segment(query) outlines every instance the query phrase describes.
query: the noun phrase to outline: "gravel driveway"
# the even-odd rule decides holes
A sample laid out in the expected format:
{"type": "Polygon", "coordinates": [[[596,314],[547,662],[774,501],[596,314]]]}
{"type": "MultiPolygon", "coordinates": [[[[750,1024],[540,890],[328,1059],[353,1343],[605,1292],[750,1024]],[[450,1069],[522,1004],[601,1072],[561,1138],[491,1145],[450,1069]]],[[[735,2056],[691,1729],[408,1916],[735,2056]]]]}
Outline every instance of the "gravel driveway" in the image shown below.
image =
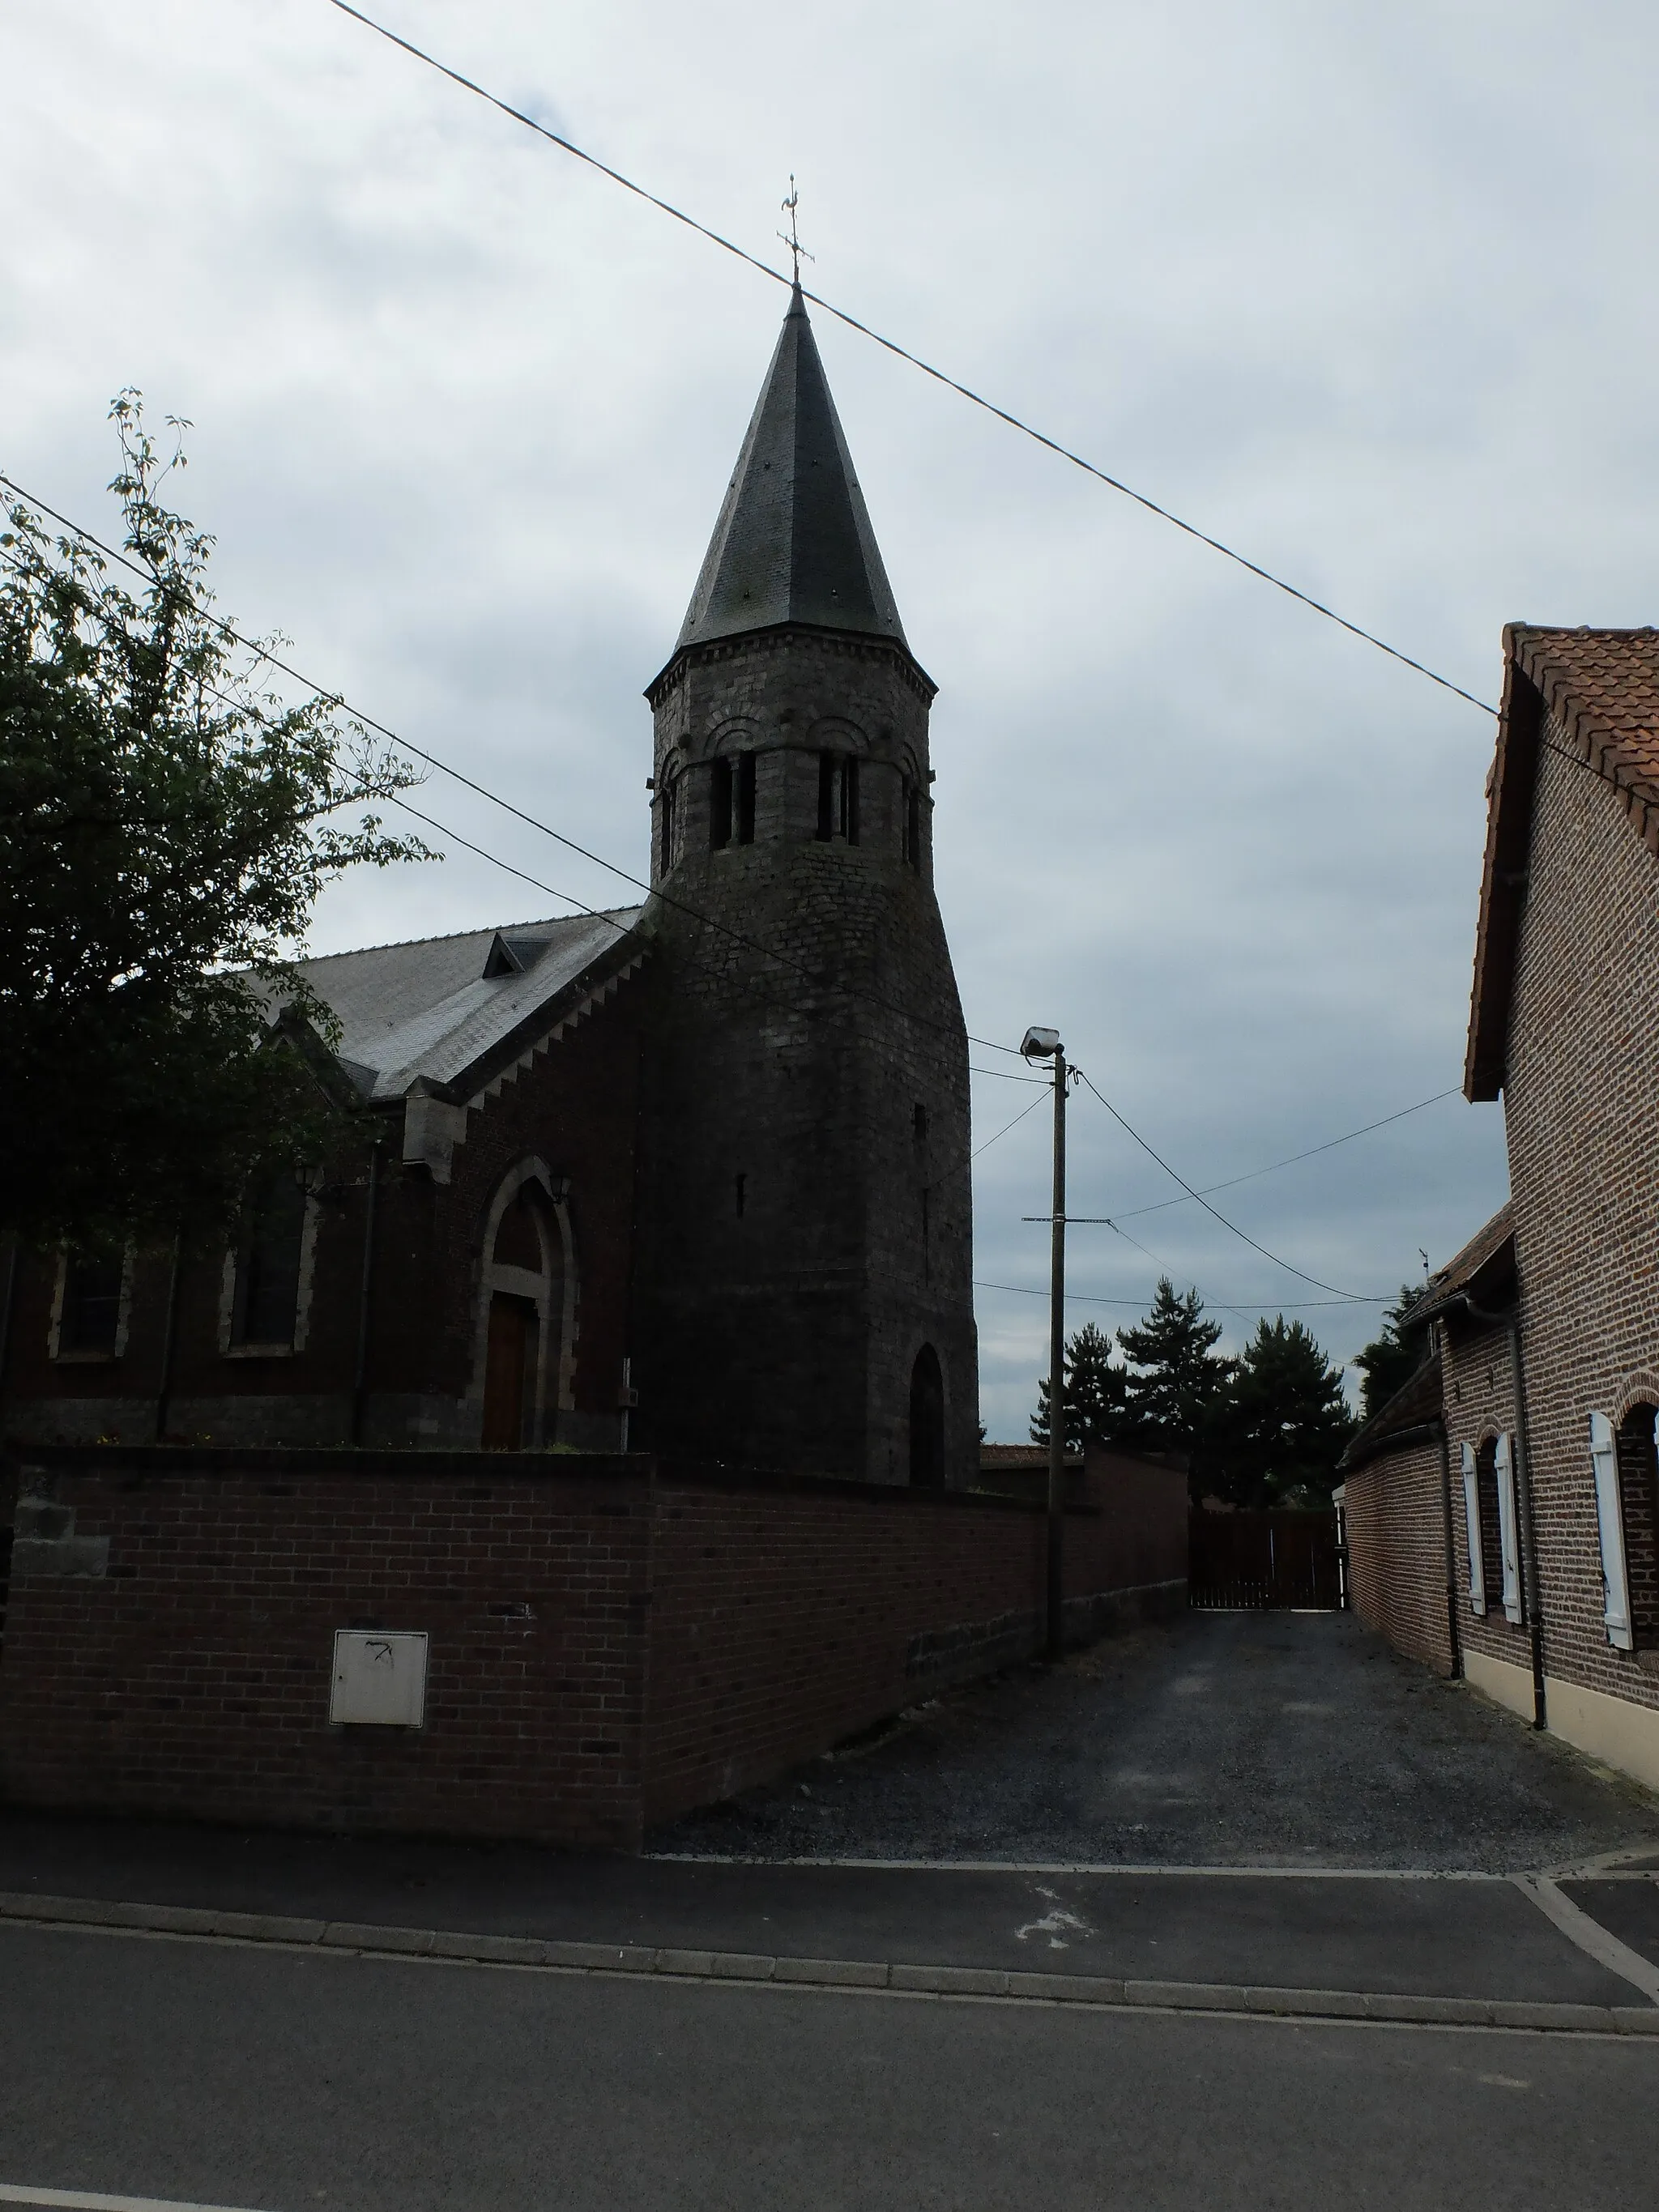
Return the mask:
{"type": "Polygon", "coordinates": [[[1103,1642],[1051,1673],[1030,1667],[920,1706],[872,1744],[833,1753],[780,1782],[681,1820],[650,1838],[653,1851],[777,1858],[799,1856],[1168,1864],[1303,1865],[1509,1871],[1553,1865],[1659,1838],[1659,1801],[1486,1702],[1462,1684],[1443,1682],[1398,1656],[1349,1614],[1197,1613],[1103,1642]]]}

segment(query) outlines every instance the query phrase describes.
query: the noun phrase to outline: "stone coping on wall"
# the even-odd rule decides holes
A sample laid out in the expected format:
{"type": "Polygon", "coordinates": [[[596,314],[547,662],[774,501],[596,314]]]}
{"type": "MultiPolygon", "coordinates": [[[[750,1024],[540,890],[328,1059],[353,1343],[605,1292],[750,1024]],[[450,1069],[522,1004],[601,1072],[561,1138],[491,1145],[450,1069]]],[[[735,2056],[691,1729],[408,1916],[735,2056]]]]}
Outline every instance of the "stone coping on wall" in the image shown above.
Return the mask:
{"type": "MultiPolygon", "coordinates": [[[[125,1474],[140,1479],[193,1476],[350,1479],[529,1480],[539,1482],[636,1482],[659,1492],[683,1489],[745,1491],[759,1495],[813,1495],[926,1510],[985,1510],[1031,1515],[1046,1511],[1045,1500],[978,1488],[925,1488],[844,1476],[803,1474],[713,1463],[660,1461],[653,1455],[366,1449],[346,1447],[288,1447],[51,1443],[7,1446],[0,1458],[8,1471],[26,1479],[30,1473],[125,1474]]],[[[1067,1517],[1099,1518],[1103,1508],[1091,1500],[1067,1498],[1067,1517]]]]}

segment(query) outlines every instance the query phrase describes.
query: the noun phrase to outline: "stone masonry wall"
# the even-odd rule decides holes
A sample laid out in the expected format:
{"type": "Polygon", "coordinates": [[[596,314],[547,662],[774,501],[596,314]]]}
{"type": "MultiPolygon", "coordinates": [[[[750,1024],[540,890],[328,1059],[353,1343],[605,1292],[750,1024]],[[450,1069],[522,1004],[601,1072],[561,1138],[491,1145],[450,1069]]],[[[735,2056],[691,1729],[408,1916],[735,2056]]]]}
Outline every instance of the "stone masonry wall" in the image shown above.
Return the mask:
{"type": "MultiPolygon", "coordinates": [[[[1648,1706],[1659,1706],[1659,1652],[1620,1653],[1607,1643],[1588,1424],[1592,1409],[1616,1421],[1632,1402],[1659,1399],[1659,863],[1641,841],[1613,790],[1583,768],[1547,749],[1541,752],[1508,1052],[1504,1104],[1515,1212],[1548,1674],[1648,1706]]],[[[1550,746],[1566,745],[1565,733],[1551,720],[1544,726],[1550,746]]]]}
{"type": "Polygon", "coordinates": [[[903,858],[899,799],[904,781],[927,793],[927,684],[901,650],[884,642],[789,629],[693,649],[654,686],[653,1048],[643,1115],[637,1371],[641,1437],[665,1452],[889,1481],[907,1480],[909,1379],[918,1350],[933,1343],[945,1373],[948,1479],[970,1482],[976,1458],[977,1367],[972,1291],[967,1040],[927,857],[931,800],[923,803],[923,866],[903,858]],[[755,842],[712,848],[708,812],[715,757],[744,751],[757,760],[755,842]],[[855,756],[860,764],[859,842],[817,837],[819,753],[855,756]],[[663,824],[671,793],[675,836],[665,856],[663,824]]]}

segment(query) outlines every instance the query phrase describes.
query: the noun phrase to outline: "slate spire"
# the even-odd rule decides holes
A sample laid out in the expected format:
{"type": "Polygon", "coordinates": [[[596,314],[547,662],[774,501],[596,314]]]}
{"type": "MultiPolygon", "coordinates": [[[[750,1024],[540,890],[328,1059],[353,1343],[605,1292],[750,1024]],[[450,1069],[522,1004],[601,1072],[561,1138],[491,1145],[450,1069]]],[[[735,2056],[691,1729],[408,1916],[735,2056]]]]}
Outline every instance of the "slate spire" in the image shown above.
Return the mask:
{"type": "Polygon", "coordinates": [[[799,289],[796,285],[675,649],[789,622],[875,635],[908,647],[799,289]]]}

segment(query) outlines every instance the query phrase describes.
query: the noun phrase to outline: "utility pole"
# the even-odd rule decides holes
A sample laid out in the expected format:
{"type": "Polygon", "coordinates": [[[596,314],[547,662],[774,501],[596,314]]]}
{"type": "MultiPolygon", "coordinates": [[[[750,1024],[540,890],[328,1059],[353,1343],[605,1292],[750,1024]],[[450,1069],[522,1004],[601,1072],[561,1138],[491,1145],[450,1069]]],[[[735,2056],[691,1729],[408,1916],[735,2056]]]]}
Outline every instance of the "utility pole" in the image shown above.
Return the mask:
{"type": "Polygon", "coordinates": [[[1051,1220],[1050,1352],[1048,1392],[1049,1422],[1045,1622],[1045,1656],[1051,1662],[1060,1659],[1063,1647],[1063,1595],[1066,1434],[1065,1354],[1066,1107],[1067,1070],[1061,1038],[1055,1030],[1029,1028],[1020,1050],[1028,1061],[1041,1058],[1052,1061],[1054,1085],[1053,1170],[1051,1220]]]}

